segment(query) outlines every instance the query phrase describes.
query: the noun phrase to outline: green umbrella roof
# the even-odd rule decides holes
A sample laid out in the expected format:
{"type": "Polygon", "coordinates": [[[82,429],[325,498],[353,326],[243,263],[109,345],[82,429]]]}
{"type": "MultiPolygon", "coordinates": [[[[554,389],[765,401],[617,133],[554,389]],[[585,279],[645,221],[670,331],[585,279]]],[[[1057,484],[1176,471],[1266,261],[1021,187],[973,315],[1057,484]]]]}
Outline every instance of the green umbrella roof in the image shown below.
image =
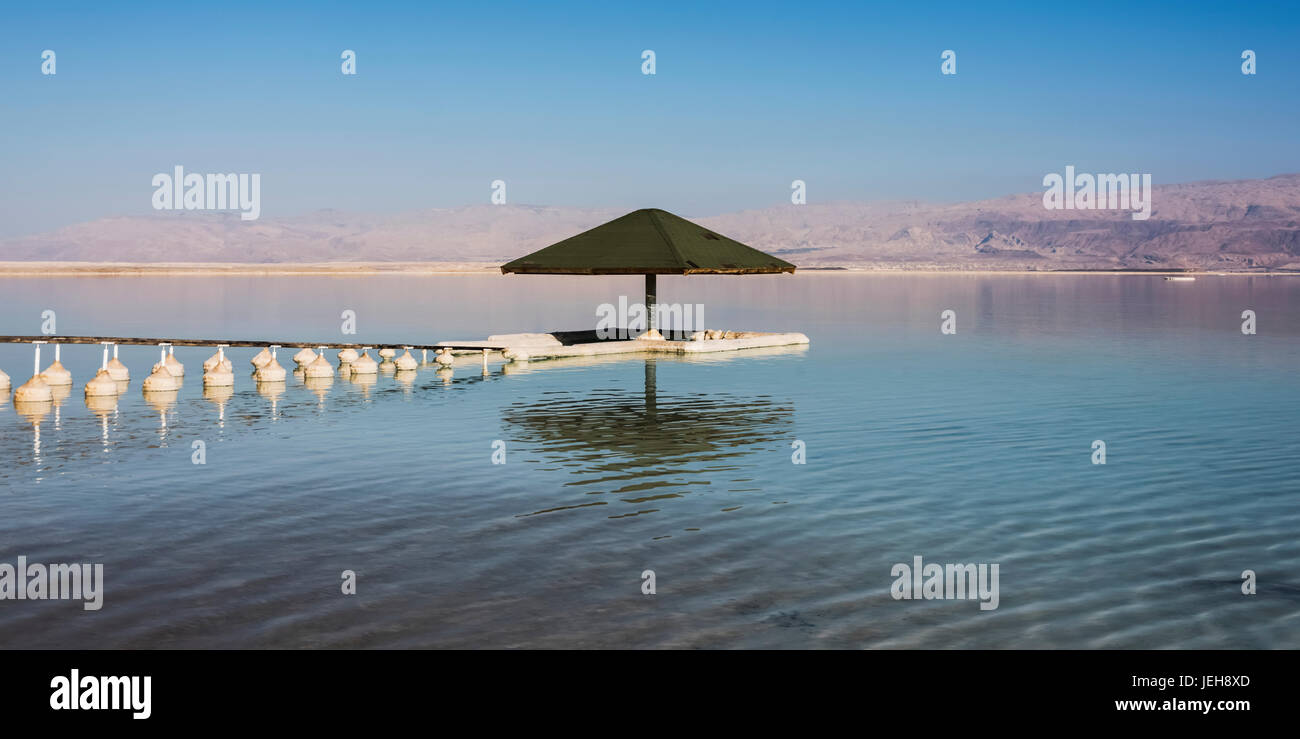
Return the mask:
{"type": "Polygon", "coordinates": [[[502,273],[541,274],[739,274],[795,272],[795,265],[762,252],[668,212],[657,209],[641,209],[510,262],[501,267],[502,273]]]}

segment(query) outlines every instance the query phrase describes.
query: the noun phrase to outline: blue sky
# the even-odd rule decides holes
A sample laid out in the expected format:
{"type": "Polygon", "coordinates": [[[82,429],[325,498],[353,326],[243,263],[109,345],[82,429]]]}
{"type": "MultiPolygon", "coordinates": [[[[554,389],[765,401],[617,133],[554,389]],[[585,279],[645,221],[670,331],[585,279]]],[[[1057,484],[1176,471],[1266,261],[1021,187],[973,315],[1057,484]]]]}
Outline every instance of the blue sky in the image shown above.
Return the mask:
{"type": "Polygon", "coordinates": [[[321,208],[381,212],[487,203],[493,179],[506,180],[510,202],[587,207],[663,207],[691,217],[788,202],[791,179],[807,181],[809,202],[878,199],[965,200],[1041,190],[1042,176],[1070,164],[1091,172],[1151,172],[1155,183],[1259,177],[1300,170],[1300,11],[1294,4],[1096,3],[702,3],[520,2],[516,3],[310,3],[279,9],[259,3],[11,3],[0,26],[0,164],[0,237],[35,232],[106,216],[150,213],[151,176],[181,163],[190,172],[260,172],[263,218],[297,215],[321,208]],[[339,73],[343,48],[359,55],[355,78],[339,73]],[[940,75],[942,50],[957,51],[958,75],[940,75]],[[1258,75],[1240,74],[1242,49],[1258,53],[1258,75]],[[41,50],[57,52],[57,75],[40,74],[41,50]],[[657,75],[641,75],[641,50],[657,53],[657,75]]]}

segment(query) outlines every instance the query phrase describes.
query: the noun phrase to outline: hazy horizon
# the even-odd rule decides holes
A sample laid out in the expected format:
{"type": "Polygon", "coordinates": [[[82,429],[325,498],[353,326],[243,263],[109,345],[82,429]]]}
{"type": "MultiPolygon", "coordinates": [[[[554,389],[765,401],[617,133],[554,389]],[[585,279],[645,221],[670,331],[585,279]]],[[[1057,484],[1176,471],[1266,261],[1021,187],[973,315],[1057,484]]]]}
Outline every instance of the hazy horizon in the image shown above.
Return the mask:
{"type": "MultiPolygon", "coordinates": [[[[430,204],[421,206],[366,210],[357,210],[327,205],[295,212],[279,213],[274,218],[264,217],[258,221],[281,222],[302,220],[317,214],[326,213],[363,217],[395,217],[427,211],[460,211],[482,207],[503,207],[507,209],[541,209],[591,212],[621,210],[619,206],[601,205],[574,205],[538,202],[510,202],[499,205],[483,202],[444,205],[430,204]]],[[[184,210],[159,210],[147,209],[143,212],[109,213],[89,220],[66,223],[53,228],[17,233],[7,233],[0,226],[0,240],[48,235],[66,227],[84,225],[106,219],[152,217],[161,219],[172,218],[238,220],[238,211],[184,210]]],[[[958,200],[917,197],[893,197],[829,200],[808,204],[826,206],[867,206],[905,203],[939,207],[968,205],[986,202],[1041,195],[1041,189],[996,194],[985,198],[958,200]]],[[[759,205],[745,205],[723,210],[684,211],[677,214],[689,218],[709,218],[768,210],[790,204],[778,201],[759,205]]],[[[1257,178],[1227,179],[1211,179],[1183,182],[1155,183],[1155,187],[1248,183],[1300,176],[1298,172],[1279,172],[1257,178]]],[[[649,202],[629,207],[628,211],[644,208],[660,208],[657,203],[649,202]]]]}

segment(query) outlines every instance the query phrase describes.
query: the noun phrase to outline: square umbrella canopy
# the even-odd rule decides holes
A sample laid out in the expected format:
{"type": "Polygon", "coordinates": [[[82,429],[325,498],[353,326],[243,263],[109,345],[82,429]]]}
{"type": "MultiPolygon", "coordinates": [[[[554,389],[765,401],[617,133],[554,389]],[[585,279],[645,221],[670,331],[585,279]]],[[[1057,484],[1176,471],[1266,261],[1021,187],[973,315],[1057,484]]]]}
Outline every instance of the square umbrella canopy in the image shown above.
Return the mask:
{"type": "Polygon", "coordinates": [[[651,330],[657,328],[655,305],[657,275],[794,273],[796,266],[661,209],[640,209],[502,265],[501,273],[611,275],[642,274],[646,276],[646,306],[651,330]]]}
{"type": "Polygon", "coordinates": [[[760,251],[668,212],[658,209],[638,210],[500,266],[503,273],[536,274],[587,274],[596,275],[619,274],[746,274],[795,272],[795,265],[760,251]]]}

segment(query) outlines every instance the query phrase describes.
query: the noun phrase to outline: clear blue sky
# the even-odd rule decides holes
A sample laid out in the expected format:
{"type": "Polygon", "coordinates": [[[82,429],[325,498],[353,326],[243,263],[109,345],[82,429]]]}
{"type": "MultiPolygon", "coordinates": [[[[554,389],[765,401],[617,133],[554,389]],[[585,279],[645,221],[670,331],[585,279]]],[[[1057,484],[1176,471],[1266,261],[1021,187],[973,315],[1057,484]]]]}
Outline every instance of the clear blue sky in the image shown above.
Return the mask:
{"type": "Polygon", "coordinates": [[[267,9],[268,3],[10,3],[0,24],[0,236],[40,231],[105,216],[150,213],[151,176],[181,163],[191,172],[261,172],[263,219],[323,208],[382,212],[487,203],[492,179],[506,179],[511,203],[668,208],[689,217],[787,202],[791,179],[807,180],[810,202],[874,199],[962,200],[1041,190],[1042,176],[1070,164],[1091,172],[1151,172],[1156,183],[1267,176],[1300,169],[1300,11],[1294,3],[1063,3],[571,2],[535,0],[518,3],[295,3],[292,9],[267,9]],[[345,47],[358,53],[358,76],[342,76],[339,55],[345,47]],[[942,50],[958,52],[958,75],[939,75],[942,50]],[[647,48],[657,52],[657,75],[642,76],[640,53],[647,48]],[[1240,74],[1242,49],[1258,53],[1258,75],[1240,74]],[[57,76],[40,74],[41,50],[57,52],[57,76]]]}

